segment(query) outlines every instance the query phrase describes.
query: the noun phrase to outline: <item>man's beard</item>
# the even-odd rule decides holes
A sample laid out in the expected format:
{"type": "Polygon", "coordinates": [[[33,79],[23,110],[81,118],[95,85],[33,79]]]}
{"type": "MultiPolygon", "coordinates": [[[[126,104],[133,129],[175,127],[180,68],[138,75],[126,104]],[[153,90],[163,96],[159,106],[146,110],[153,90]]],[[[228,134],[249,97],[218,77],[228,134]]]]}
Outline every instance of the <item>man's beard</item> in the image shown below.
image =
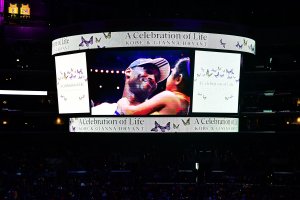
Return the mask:
{"type": "Polygon", "coordinates": [[[129,84],[129,90],[134,94],[137,101],[141,101],[141,102],[148,98],[152,93],[156,90],[157,86],[156,84],[152,83],[146,78],[139,75],[138,76],[137,78],[130,81],[129,80],[128,86],[129,84]]]}

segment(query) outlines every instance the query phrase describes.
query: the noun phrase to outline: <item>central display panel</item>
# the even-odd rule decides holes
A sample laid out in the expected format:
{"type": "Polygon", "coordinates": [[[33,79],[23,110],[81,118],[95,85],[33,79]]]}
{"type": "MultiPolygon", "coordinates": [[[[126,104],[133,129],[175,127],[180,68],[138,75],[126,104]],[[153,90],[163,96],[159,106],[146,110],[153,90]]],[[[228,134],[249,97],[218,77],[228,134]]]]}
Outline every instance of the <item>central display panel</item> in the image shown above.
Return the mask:
{"type": "Polygon", "coordinates": [[[91,110],[91,115],[114,115],[118,113],[121,115],[149,115],[153,114],[160,115],[188,115],[190,111],[190,102],[192,91],[192,73],[191,75],[193,56],[193,52],[188,50],[183,49],[161,50],[163,49],[114,50],[109,50],[94,52],[92,54],[88,53],[89,66],[94,66],[95,68],[89,69],[90,98],[92,103],[91,110]],[[125,108],[121,108],[117,112],[117,101],[124,97],[122,104],[125,108]],[[175,73],[179,73],[177,79],[181,79],[176,81],[175,73]],[[130,106],[126,106],[126,97],[130,106]],[[177,68],[174,67],[177,63],[177,68]]]}

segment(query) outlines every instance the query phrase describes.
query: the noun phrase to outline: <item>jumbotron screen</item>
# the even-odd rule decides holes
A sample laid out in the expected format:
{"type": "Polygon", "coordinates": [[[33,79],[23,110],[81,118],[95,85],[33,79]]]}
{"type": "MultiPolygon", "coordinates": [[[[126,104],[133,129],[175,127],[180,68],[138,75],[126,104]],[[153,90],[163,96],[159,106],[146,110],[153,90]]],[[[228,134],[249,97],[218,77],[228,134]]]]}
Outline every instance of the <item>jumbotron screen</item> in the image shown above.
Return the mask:
{"type": "Polygon", "coordinates": [[[227,118],[239,113],[239,99],[240,71],[242,64],[242,53],[255,53],[255,43],[252,39],[236,36],[205,33],[181,32],[142,31],[140,32],[106,32],[72,36],[57,39],[53,41],[52,53],[55,57],[59,114],[81,114],[84,118],[80,119],[76,118],[71,118],[71,124],[82,123],[102,124],[101,120],[112,119],[111,125],[117,122],[115,117],[124,118],[129,121],[123,124],[130,123],[137,116],[154,121],[155,126],[151,129],[157,129],[163,131],[170,129],[172,123],[174,129],[179,126],[179,122],[169,123],[168,119],[180,117],[179,121],[184,125],[190,124],[191,117],[197,121],[195,117],[200,116],[216,125],[226,123],[226,119],[237,119],[233,118],[227,118]],[[159,115],[164,122],[157,122],[159,115]],[[221,120],[213,115],[221,116],[221,120]]]}

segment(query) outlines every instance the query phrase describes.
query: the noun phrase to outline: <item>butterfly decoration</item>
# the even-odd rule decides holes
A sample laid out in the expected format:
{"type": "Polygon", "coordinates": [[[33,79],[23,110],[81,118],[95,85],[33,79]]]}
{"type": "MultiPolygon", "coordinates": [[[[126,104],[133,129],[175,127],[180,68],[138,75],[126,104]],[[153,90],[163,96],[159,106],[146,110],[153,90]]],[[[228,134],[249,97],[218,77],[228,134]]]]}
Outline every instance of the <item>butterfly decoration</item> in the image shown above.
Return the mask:
{"type": "Polygon", "coordinates": [[[207,68],[206,74],[209,78],[213,73],[209,73],[209,70],[207,68]]]}
{"type": "Polygon", "coordinates": [[[174,129],[178,129],[180,124],[177,124],[177,125],[173,123],[173,127],[174,129]]]}
{"type": "Polygon", "coordinates": [[[150,130],[153,131],[158,132],[160,128],[161,132],[165,132],[166,130],[170,130],[170,122],[167,123],[166,126],[161,126],[156,120],[155,123],[155,127],[150,130]]]}
{"type": "Polygon", "coordinates": [[[216,72],[218,73],[214,75],[216,78],[219,76],[219,72],[216,72]]]}
{"type": "Polygon", "coordinates": [[[183,122],[184,126],[190,125],[190,118],[188,118],[185,122],[182,118],[181,121],[183,122]]]}
{"type": "Polygon", "coordinates": [[[71,79],[76,78],[76,74],[71,74],[69,77],[69,79],[71,79]]]}
{"type": "Polygon", "coordinates": [[[243,47],[243,44],[239,44],[239,42],[237,42],[236,47],[240,49],[244,48],[243,47]]]}
{"type": "Polygon", "coordinates": [[[60,97],[65,101],[67,101],[67,98],[65,96],[61,95],[60,97]]]}
{"type": "Polygon", "coordinates": [[[198,93],[198,96],[202,96],[203,99],[206,100],[207,96],[203,95],[205,94],[198,93]]]}
{"type": "Polygon", "coordinates": [[[229,74],[234,74],[233,69],[229,70],[226,69],[226,72],[229,74]]]}
{"type": "Polygon", "coordinates": [[[86,96],[84,95],[83,95],[79,97],[79,100],[81,100],[86,96]]]}
{"type": "Polygon", "coordinates": [[[233,95],[226,97],[225,95],[225,100],[229,100],[229,99],[233,98],[233,95]]]}
{"type": "Polygon", "coordinates": [[[70,132],[75,132],[76,128],[75,126],[70,126],[70,132]]]}
{"type": "Polygon", "coordinates": [[[255,49],[253,45],[252,44],[247,47],[253,52],[255,51],[255,49]]]}
{"type": "Polygon", "coordinates": [[[103,34],[105,38],[106,39],[110,39],[111,37],[111,32],[106,32],[108,33],[103,32],[103,34]]]}
{"type": "Polygon", "coordinates": [[[81,37],[81,41],[79,45],[81,47],[85,47],[83,46],[90,47],[88,46],[93,44],[93,36],[91,36],[89,40],[86,40],[82,35],[81,37]]]}
{"type": "MultiPolygon", "coordinates": [[[[100,43],[101,42],[101,37],[98,38],[97,37],[95,37],[96,43],[100,43]]],[[[97,44],[97,48],[105,48],[105,46],[101,46],[99,44],[97,44]]],[[[104,36],[106,36],[105,33],[103,33],[104,34],[104,36]]],[[[107,36],[108,37],[110,38],[109,36],[107,36]]],[[[106,38],[106,37],[105,37],[106,38]]]]}
{"type": "Polygon", "coordinates": [[[99,45],[97,45],[97,48],[105,48],[107,46],[102,46],[102,47],[99,45]]]}
{"type": "Polygon", "coordinates": [[[220,43],[223,47],[224,49],[226,44],[226,43],[223,42],[221,38],[220,43]]]}
{"type": "Polygon", "coordinates": [[[100,43],[101,41],[101,37],[99,38],[95,37],[95,39],[96,43],[100,43]]]}
{"type": "Polygon", "coordinates": [[[80,76],[79,74],[78,79],[84,79],[85,77],[83,74],[81,75],[80,76]]]}
{"type": "Polygon", "coordinates": [[[67,76],[65,72],[63,74],[63,79],[67,80],[66,79],[68,78],[68,74],[67,76]]]}

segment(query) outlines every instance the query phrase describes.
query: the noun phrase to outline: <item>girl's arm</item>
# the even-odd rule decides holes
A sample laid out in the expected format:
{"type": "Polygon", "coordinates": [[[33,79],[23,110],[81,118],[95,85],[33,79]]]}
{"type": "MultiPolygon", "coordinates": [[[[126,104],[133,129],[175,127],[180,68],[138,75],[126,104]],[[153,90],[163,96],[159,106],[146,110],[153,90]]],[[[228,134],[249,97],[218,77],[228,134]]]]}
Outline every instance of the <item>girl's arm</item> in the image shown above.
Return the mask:
{"type": "Polygon", "coordinates": [[[130,105],[130,102],[126,99],[128,98],[123,98],[118,101],[118,106],[125,115],[146,115],[160,110],[165,107],[169,104],[174,100],[174,95],[172,92],[168,91],[163,91],[154,96],[150,99],[138,105],[130,105]]]}

